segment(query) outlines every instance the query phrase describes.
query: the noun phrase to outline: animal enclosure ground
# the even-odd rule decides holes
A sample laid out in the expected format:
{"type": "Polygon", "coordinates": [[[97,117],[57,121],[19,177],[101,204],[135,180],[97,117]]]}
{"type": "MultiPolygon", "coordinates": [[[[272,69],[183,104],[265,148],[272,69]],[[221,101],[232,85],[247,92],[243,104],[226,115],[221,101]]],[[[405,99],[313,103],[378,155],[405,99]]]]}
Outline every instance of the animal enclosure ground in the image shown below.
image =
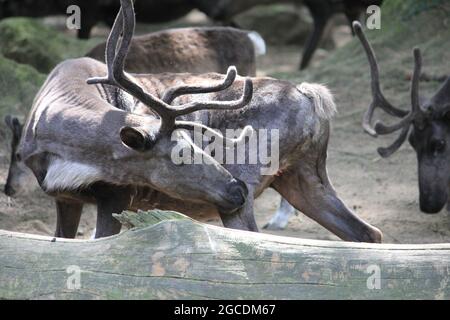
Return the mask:
{"type": "MultiPolygon", "coordinates": [[[[395,137],[391,136],[374,139],[363,133],[361,126],[362,115],[370,101],[370,92],[368,66],[359,44],[355,42],[335,53],[330,53],[320,49],[314,62],[318,66],[304,73],[296,73],[301,47],[269,47],[268,54],[258,61],[259,73],[263,75],[275,75],[298,83],[311,80],[327,84],[335,95],[339,112],[334,120],[329,149],[328,167],[331,180],[340,195],[350,208],[354,209],[360,217],[383,231],[386,243],[431,243],[450,242],[450,215],[445,210],[435,215],[426,215],[419,211],[416,161],[414,152],[407,143],[389,159],[381,159],[376,152],[376,147],[388,145],[395,137]]],[[[441,34],[427,41],[423,29],[420,34],[410,34],[411,40],[402,42],[395,35],[384,39],[377,37],[374,46],[380,58],[382,82],[386,95],[395,105],[407,109],[410,102],[407,74],[412,71],[412,47],[419,44],[423,50],[425,72],[434,74],[450,70],[448,47],[450,40],[449,31],[437,30],[441,34]],[[441,43],[439,39],[447,40],[447,53],[441,43]]],[[[53,201],[39,190],[26,196],[12,200],[0,193],[0,229],[51,235],[55,229],[56,215],[53,201]]],[[[269,231],[273,234],[315,239],[338,239],[329,232],[300,213],[291,219],[285,231],[269,231]]],[[[279,196],[274,190],[268,190],[256,201],[255,212],[258,225],[263,233],[262,227],[276,210],[279,203],[279,196]]],[[[89,237],[95,225],[95,209],[91,206],[84,210],[79,230],[79,237],[89,237]]],[[[4,137],[0,137],[0,179],[3,184],[6,179],[9,151],[4,137]]],[[[422,95],[430,95],[440,84],[436,82],[426,82],[420,84],[422,95]]],[[[338,28],[338,44],[349,41],[349,33],[338,28]]],[[[219,219],[206,222],[220,224],[219,219]]],[[[368,38],[374,38],[372,31],[368,38]]]]}

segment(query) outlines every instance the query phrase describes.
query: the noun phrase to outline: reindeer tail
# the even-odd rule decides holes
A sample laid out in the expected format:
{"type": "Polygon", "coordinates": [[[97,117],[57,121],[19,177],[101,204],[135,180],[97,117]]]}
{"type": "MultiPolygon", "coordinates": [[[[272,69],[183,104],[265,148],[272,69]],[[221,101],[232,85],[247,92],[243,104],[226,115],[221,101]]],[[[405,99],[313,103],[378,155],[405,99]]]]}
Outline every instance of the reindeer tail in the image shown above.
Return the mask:
{"type": "Polygon", "coordinates": [[[250,31],[252,32],[248,32],[247,35],[249,37],[253,44],[255,49],[255,52],[256,56],[266,55],[266,45],[265,41],[259,33],[255,31],[250,31]]]}
{"type": "Polygon", "coordinates": [[[307,83],[305,82],[297,86],[297,89],[303,94],[309,98],[313,103],[315,112],[318,117],[323,119],[330,120],[334,115],[337,111],[337,109],[332,95],[328,88],[322,85],[313,83],[307,83]]]}

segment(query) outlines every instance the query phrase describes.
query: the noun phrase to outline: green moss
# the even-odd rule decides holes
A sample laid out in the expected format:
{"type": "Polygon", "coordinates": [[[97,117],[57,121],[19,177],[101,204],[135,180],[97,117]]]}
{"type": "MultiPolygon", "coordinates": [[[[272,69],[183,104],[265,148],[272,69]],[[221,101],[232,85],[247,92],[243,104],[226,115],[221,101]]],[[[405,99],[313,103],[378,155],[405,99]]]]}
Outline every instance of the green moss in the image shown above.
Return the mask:
{"type": "Polygon", "coordinates": [[[0,116],[2,117],[7,114],[26,115],[32,104],[34,97],[45,80],[46,75],[60,62],[66,59],[81,56],[97,43],[98,39],[83,41],[79,40],[74,37],[57,31],[44,25],[38,19],[22,18],[9,18],[0,21],[0,116]]]}
{"type": "Polygon", "coordinates": [[[35,95],[44,81],[45,80],[45,76],[32,67],[27,65],[23,65],[15,62],[0,55],[0,116],[2,117],[9,113],[21,115],[25,115],[30,108],[35,95]]]}
{"type": "Polygon", "coordinates": [[[91,40],[87,41],[79,40],[74,37],[57,31],[43,24],[38,19],[22,18],[11,18],[0,21],[0,53],[6,57],[19,63],[32,65],[36,70],[47,74],[56,64],[65,59],[83,56],[99,40],[91,40]]]}

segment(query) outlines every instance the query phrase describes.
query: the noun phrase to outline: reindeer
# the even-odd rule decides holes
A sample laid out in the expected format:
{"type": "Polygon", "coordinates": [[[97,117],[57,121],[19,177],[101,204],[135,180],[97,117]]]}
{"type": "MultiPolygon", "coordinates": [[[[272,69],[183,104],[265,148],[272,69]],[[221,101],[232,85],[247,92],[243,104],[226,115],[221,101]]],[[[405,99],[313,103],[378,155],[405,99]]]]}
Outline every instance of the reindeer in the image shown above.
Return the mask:
{"type": "Polygon", "coordinates": [[[329,122],[335,110],[331,94],[322,86],[304,83],[300,86],[270,78],[237,78],[235,69],[231,67],[225,77],[212,73],[199,75],[187,74],[129,74],[124,72],[124,65],[135,27],[133,1],[121,0],[121,6],[107,42],[106,65],[89,58],[83,58],[65,61],[55,68],[38,94],[26,122],[18,152],[25,163],[33,172],[44,191],[56,198],[58,206],[58,235],[73,236],[76,231],[83,202],[96,202],[98,211],[96,238],[120,232],[120,224],[110,215],[128,208],[171,207],[188,214],[190,209],[216,210],[225,227],[254,231],[258,231],[253,214],[253,201],[265,188],[272,186],[295,207],[343,239],[355,241],[380,242],[383,235],[379,230],[358,218],[337,196],[328,178],[326,170],[326,153],[329,134],[329,122]],[[196,128],[227,142],[221,133],[227,128],[245,128],[237,139],[229,139],[231,144],[239,144],[256,129],[279,130],[280,145],[279,160],[282,176],[275,172],[265,175],[261,171],[263,164],[220,164],[210,155],[193,145],[188,134],[176,129],[184,129],[190,132],[196,128]],[[191,157],[200,156],[208,160],[196,165],[175,164],[171,157],[174,146],[183,145],[192,151],[191,157]],[[155,116],[134,114],[130,111],[140,104],[147,106],[155,116]]]}
{"type": "Polygon", "coordinates": [[[407,138],[410,144],[416,152],[418,164],[420,200],[420,210],[426,213],[438,213],[445,205],[449,199],[450,165],[450,149],[447,144],[450,139],[450,77],[447,78],[435,94],[430,99],[420,98],[419,93],[419,83],[421,74],[422,60],[420,48],[414,48],[413,52],[414,58],[414,70],[411,80],[411,110],[407,112],[397,108],[388,102],[383,93],[380,86],[378,63],[374,51],[363,32],[360,23],[354,22],[353,27],[356,34],[360,40],[368,58],[371,73],[372,91],[373,100],[363,119],[363,128],[370,136],[385,135],[400,131],[398,138],[388,147],[379,148],[378,152],[383,158],[387,158],[400,148],[407,138]],[[374,112],[377,106],[390,115],[401,119],[393,125],[387,125],[379,121],[372,125],[372,120],[374,112]]]}
{"type": "MultiPolygon", "coordinates": [[[[258,33],[231,28],[217,27],[209,27],[207,28],[185,28],[162,31],[139,36],[133,38],[125,64],[127,70],[133,72],[154,73],[169,72],[191,72],[195,73],[211,71],[212,72],[225,73],[229,65],[236,65],[242,75],[256,75],[255,56],[265,53],[265,42],[258,33]]],[[[22,162],[17,160],[16,150],[20,140],[23,126],[17,118],[9,115],[5,117],[6,124],[11,130],[11,156],[10,165],[4,191],[7,196],[13,196],[32,189],[38,186],[31,171],[22,162]]],[[[282,199],[279,208],[274,217],[265,227],[269,229],[281,229],[286,226],[289,218],[295,210],[288,204],[286,200],[282,199]]],[[[104,62],[106,43],[101,43],[88,52],[86,56],[104,62]]],[[[134,113],[146,113],[146,108],[142,110],[134,109],[134,113]]]]}
{"type": "MultiPolygon", "coordinates": [[[[126,69],[130,72],[147,72],[151,73],[178,72],[198,73],[209,72],[225,73],[230,65],[234,65],[241,75],[256,76],[256,69],[255,56],[264,55],[266,51],[266,46],[264,40],[257,32],[241,30],[228,27],[204,27],[200,28],[183,28],[171,29],[134,37],[125,64],[126,69]]],[[[106,43],[101,43],[88,52],[86,56],[104,62],[106,43]]]]}

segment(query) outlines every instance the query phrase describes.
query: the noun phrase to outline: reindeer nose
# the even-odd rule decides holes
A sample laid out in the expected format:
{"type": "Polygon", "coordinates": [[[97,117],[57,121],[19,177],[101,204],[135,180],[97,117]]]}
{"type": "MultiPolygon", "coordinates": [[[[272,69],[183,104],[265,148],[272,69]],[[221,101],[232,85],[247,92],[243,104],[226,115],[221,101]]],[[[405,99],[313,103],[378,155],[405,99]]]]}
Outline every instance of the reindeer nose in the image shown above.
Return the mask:
{"type": "Polygon", "coordinates": [[[15,196],[13,195],[17,192],[14,189],[14,188],[7,184],[6,186],[5,184],[4,193],[8,196],[15,196]]]}
{"type": "Polygon", "coordinates": [[[440,212],[445,205],[445,203],[443,204],[438,203],[430,201],[420,201],[420,209],[423,213],[428,214],[436,214],[440,212]]]}
{"type": "Polygon", "coordinates": [[[248,189],[245,183],[237,179],[233,179],[229,184],[227,190],[230,196],[230,199],[233,203],[236,208],[236,209],[241,207],[244,205],[248,195],[248,189]]]}
{"type": "Polygon", "coordinates": [[[419,201],[420,205],[420,209],[423,213],[430,214],[436,214],[440,212],[444,207],[447,202],[447,197],[445,193],[435,193],[425,192],[423,189],[420,193],[420,197],[419,201]]]}

